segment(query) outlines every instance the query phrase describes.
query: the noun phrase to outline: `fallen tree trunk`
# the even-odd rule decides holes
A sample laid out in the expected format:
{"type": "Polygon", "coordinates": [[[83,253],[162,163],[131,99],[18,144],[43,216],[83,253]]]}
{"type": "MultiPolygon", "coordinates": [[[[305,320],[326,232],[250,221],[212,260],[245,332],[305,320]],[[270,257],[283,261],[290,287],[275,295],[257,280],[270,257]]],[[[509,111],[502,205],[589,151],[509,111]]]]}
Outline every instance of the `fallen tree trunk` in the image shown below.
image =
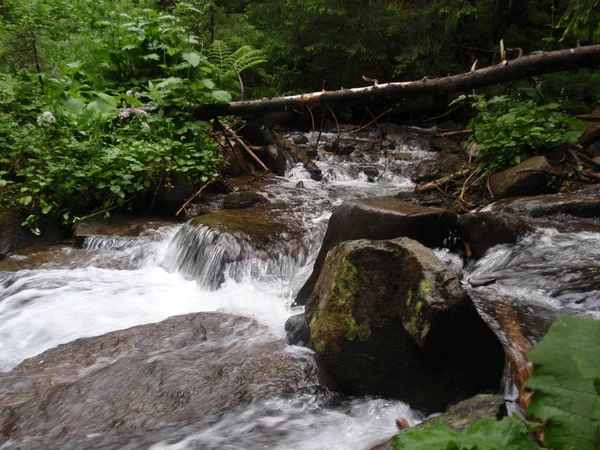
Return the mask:
{"type": "Polygon", "coordinates": [[[201,120],[219,116],[230,115],[254,117],[291,108],[302,110],[307,105],[311,107],[326,104],[381,103],[391,104],[403,99],[425,96],[444,95],[456,92],[467,92],[474,89],[517,79],[523,77],[576,69],[600,67],[600,45],[592,45],[522,57],[493,66],[462,74],[434,79],[425,79],[408,82],[396,82],[357,88],[318,92],[267,99],[195,106],[194,117],[201,120]]]}

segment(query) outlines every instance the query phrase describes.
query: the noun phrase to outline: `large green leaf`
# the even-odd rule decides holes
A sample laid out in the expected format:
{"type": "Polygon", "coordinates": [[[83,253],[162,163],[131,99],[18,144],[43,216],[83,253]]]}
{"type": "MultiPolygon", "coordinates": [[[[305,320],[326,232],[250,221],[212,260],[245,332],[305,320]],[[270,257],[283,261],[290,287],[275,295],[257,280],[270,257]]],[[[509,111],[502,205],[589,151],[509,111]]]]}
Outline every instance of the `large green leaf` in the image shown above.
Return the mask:
{"type": "Polygon", "coordinates": [[[504,450],[508,449],[533,450],[539,448],[529,437],[525,424],[514,418],[506,417],[500,421],[493,418],[486,418],[475,423],[466,428],[462,433],[457,431],[440,421],[431,425],[426,425],[421,428],[412,428],[398,434],[393,438],[394,450],[504,450]]]}
{"type": "Polygon", "coordinates": [[[547,421],[544,431],[545,445],[553,449],[599,450],[600,446],[600,401],[598,389],[600,385],[600,321],[566,316],[558,319],[546,336],[527,356],[534,365],[534,373],[525,385],[535,391],[528,412],[533,415],[547,421]]]}
{"type": "Polygon", "coordinates": [[[189,53],[184,53],[182,54],[182,58],[187,62],[194,68],[198,66],[202,60],[204,58],[199,53],[195,52],[187,52],[189,53]]]}

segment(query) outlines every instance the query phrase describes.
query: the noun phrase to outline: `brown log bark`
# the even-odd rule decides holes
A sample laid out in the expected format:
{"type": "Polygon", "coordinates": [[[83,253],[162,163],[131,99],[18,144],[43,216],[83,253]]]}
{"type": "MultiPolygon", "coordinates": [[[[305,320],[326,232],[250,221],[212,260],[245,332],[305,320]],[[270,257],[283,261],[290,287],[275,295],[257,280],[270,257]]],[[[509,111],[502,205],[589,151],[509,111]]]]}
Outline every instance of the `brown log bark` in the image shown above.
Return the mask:
{"type": "Polygon", "coordinates": [[[517,79],[523,77],[570,70],[600,67],[600,44],[563,50],[522,57],[517,59],[471,72],[435,79],[424,79],[416,81],[379,84],[371,86],[333,91],[325,91],[259,100],[195,106],[194,116],[198,119],[207,119],[218,116],[233,115],[248,117],[262,116],[268,113],[295,108],[301,110],[306,106],[368,103],[392,104],[406,98],[443,95],[459,92],[466,92],[483,87],[517,79]]]}

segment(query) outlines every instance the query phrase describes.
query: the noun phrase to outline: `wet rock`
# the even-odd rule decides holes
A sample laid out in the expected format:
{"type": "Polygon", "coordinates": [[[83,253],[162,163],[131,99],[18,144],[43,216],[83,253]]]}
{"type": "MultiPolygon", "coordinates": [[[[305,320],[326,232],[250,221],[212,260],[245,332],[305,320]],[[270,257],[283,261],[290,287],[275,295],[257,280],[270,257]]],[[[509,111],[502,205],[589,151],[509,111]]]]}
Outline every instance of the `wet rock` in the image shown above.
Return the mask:
{"type": "Polygon", "coordinates": [[[97,237],[101,236],[106,237],[114,236],[125,237],[135,237],[173,222],[165,219],[159,218],[136,217],[120,215],[112,215],[108,221],[98,216],[87,219],[79,223],[76,227],[73,235],[80,238],[89,237],[97,237]]]}
{"type": "Polygon", "coordinates": [[[144,325],[91,338],[80,339],[45,352],[24,362],[0,380],[0,416],[4,425],[0,440],[11,448],[102,448],[122,448],[118,445],[130,435],[144,433],[146,442],[160,441],[160,431],[195,424],[209,424],[221,414],[268,397],[290,395],[300,383],[308,382],[299,360],[286,351],[285,344],[270,337],[266,329],[250,319],[221,313],[200,313],[170,318],[157,324],[144,325]]]}
{"type": "Polygon", "coordinates": [[[41,232],[39,236],[34,234],[27,228],[21,225],[26,218],[15,212],[9,211],[0,212],[0,259],[2,259],[10,253],[35,245],[57,243],[66,238],[70,233],[59,225],[47,219],[43,218],[39,222],[38,226],[41,232]]]}
{"type": "Polygon", "coordinates": [[[441,154],[433,159],[425,159],[416,164],[411,178],[418,183],[431,181],[454,173],[460,170],[465,164],[464,160],[454,155],[441,154]]]}
{"type": "Polygon", "coordinates": [[[516,166],[509,169],[503,172],[495,174],[490,178],[490,188],[495,199],[502,199],[508,197],[531,196],[554,193],[558,190],[555,184],[555,170],[544,156],[538,156],[529,159],[516,166]]]}
{"type": "Polygon", "coordinates": [[[459,224],[463,238],[469,245],[473,257],[478,258],[482,256],[490,248],[496,245],[505,244],[512,244],[516,243],[518,239],[528,233],[533,232],[533,227],[516,215],[502,212],[483,212],[479,213],[465,214],[459,217],[459,224]]]}
{"type": "Polygon", "coordinates": [[[288,160],[293,160],[293,158],[289,152],[284,152],[279,149],[274,145],[269,145],[264,152],[261,152],[262,159],[266,166],[274,173],[279,176],[284,176],[286,171],[288,160]]]}
{"type": "Polygon", "coordinates": [[[226,195],[224,199],[224,208],[229,209],[241,209],[248,208],[252,206],[264,204],[268,203],[268,200],[262,195],[258,193],[251,191],[240,191],[242,192],[237,192],[226,195]]]}
{"type": "Polygon", "coordinates": [[[301,313],[290,317],[286,322],[285,325],[286,336],[288,344],[308,347],[312,348],[310,341],[310,329],[304,313],[301,313]]]}
{"type": "Polygon", "coordinates": [[[326,233],[312,272],[309,278],[298,294],[295,303],[302,306],[311,294],[319,275],[328,251],[341,242],[354,239],[388,239],[405,236],[416,240],[430,247],[445,247],[453,244],[454,237],[458,235],[458,216],[446,210],[415,205],[390,197],[384,197],[359,200],[345,203],[336,209],[331,216],[326,233]]]}
{"type": "Polygon", "coordinates": [[[200,215],[206,214],[214,210],[209,205],[202,203],[195,203],[188,206],[184,211],[183,219],[188,220],[200,215]]]}
{"type": "MultiPolygon", "coordinates": [[[[249,270],[256,265],[255,269],[261,272],[265,269],[259,267],[262,261],[302,258],[305,242],[299,226],[289,219],[280,205],[272,204],[244,209],[227,209],[211,212],[194,218],[180,229],[171,243],[171,249],[164,265],[170,270],[176,270],[189,279],[194,279],[207,288],[216,290],[223,281],[226,268],[234,279],[241,279],[245,270],[249,270]]],[[[280,260],[280,264],[274,264],[272,269],[275,270],[283,264],[280,260]]]]}
{"type": "Polygon", "coordinates": [[[309,143],[309,141],[308,137],[304,134],[296,134],[291,137],[292,142],[298,145],[305,145],[309,143]]]}
{"type": "Polygon", "coordinates": [[[411,176],[412,180],[418,183],[431,181],[440,177],[441,169],[440,163],[438,159],[425,159],[420,162],[416,164],[412,177],[411,176]]]}
{"type": "Polygon", "coordinates": [[[584,218],[595,218],[600,217],[600,197],[596,196],[588,196],[572,194],[558,194],[533,197],[513,198],[497,201],[486,208],[492,211],[504,211],[528,217],[537,218],[547,216],[561,215],[561,214],[584,218]]]}
{"type": "MultiPolygon", "coordinates": [[[[500,395],[484,394],[480,394],[476,396],[462,401],[451,407],[444,413],[438,416],[426,420],[416,427],[421,428],[426,425],[441,422],[460,432],[469,426],[485,418],[495,418],[500,419],[506,415],[506,411],[504,398],[500,395]]],[[[371,449],[372,450],[394,450],[393,439],[389,440],[371,449]]]]}
{"type": "Polygon", "coordinates": [[[174,215],[181,207],[196,191],[186,176],[180,173],[172,173],[169,178],[165,179],[154,196],[154,188],[148,194],[149,198],[147,200],[148,205],[146,209],[151,210],[151,213],[159,215],[174,215]]]}
{"type": "Polygon", "coordinates": [[[448,404],[484,391],[497,389],[504,367],[504,353],[498,340],[483,321],[459,282],[457,275],[441,262],[430,249],[409,237],[386,241],[361,240],[344,242],[330,251],[313,292],[306,306],[306,316],[310,326],[311,341],[316,351],[319,368],[323,381],[331,388],[354,394],[370,394],[401,399],[418,409],[430,412],[443,410],[448,404]]]}

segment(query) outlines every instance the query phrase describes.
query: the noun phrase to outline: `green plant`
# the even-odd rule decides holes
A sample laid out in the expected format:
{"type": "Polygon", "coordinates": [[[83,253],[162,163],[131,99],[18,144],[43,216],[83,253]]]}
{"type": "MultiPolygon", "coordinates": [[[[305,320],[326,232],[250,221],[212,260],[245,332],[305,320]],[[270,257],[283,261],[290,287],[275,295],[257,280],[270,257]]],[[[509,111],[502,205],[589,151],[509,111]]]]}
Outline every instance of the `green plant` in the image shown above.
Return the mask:
{"type": "Polygon", "coordinates": [[[589,319],[582,319],[568,316],[559,318],[547,335],[528,355],[535,368],[533,374],[525,385],[535,391],[528,412],[536,417],[545,421],[544,434],[544,443],[548,448],[561,449],[594,450],[600,448],[600,322],[589,319]]]}
{"type": "MultiPolygon", "coordinates": [[[[533,374],[526,384],[535,391],[527,413],[542,420],[544,448],[555,450],[594,450],[600,447],[600,321],[591,319],[565,316],[558,319],[541,342],[527,355],[534,366],[533,374]]],[[[535,449],[539,446],[530,436],[531,431],[539,431],[540,424],[522,422],[513,416],[504,418],[500,421],[493,418],[483,419],[471,425],[460,433],[440,422],[411,429],[398,434],[393,438],[394,450],[474,450],[535,449]]]]}
{"type": "Polygon", "coordinates": [[[493,173],[519,163],[525,158],[575,142],[585,128],[585,124],[579,120],[565,117],[560,110],[560,105],[556,103],[540,104],[530,99],[517,99],[504,95],[500,95],[487,100],[481,96],[474,97],[474,105],[478,112],[477,116],[473,119],[470,126],[476,131],[468,141],[477,143],[478,152],[475,160],[478,165],[478,171],[493,173]]]}

